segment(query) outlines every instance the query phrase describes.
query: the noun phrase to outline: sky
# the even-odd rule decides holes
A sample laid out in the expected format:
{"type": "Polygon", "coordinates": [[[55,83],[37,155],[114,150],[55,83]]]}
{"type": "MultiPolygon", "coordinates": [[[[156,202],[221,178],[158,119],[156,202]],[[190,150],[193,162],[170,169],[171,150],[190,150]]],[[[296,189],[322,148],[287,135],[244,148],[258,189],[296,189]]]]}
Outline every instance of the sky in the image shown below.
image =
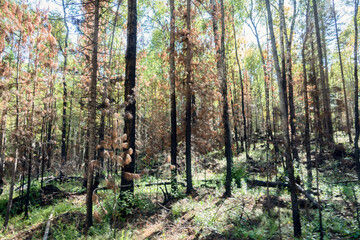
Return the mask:
{"type": "MultiPolygon", "coordinates": [[[[352,6],[346,5],[344,0],[334,0],[335,2],[336,10],[340,13],[341,17],[338,21],[340,28],[344,28],[352,20],[353,14],[353,10],[352,6]]],[[[62,14],[61,0],[28,0],[34,4],[39,3],[40,9],[48,9],[51,11],[57,11],[62,14]]],[[[248,26],[248,25],[244,24],[243,31],[241,35],[246,38],[247,44],[256,44],[256,39],[252,32],[248,26]]],[[[261,36],[261,42],[266,42],[266,26],[260,24],[258,27],[260,38],[261,36]]],[[[285,0],[285,5],[291,5],[291,0],[285,0]]],[[[329,4],[332,4],[332,0],[327,0],[329,4]]],[[[145,38],[148,36],[140,36],[140,38],[145,38]]],[[[146,35],[151,36],[149,33],[145,33],[146,35]]]]}

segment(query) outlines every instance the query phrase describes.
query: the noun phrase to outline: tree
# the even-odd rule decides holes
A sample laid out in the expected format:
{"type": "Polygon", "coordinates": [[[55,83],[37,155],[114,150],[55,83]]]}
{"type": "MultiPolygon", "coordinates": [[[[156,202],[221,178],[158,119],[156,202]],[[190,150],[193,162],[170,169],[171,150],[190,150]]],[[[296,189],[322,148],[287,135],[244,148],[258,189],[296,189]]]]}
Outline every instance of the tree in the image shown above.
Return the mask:
{"type": "Polygon", "coordinates": [[[192,70],[191,68],[192,54],[192,45],[190,37],[191,35],[191,1],[187,0],[186,21],[187,30],[186,35],[186,45],[187,49],[186,56],[186,67],[185,65],[186,73],[186,137],[185,141],[186,143],[186,153],[185,151],[186,159],[186,176],[187,188],[186,193],[189,194],[193,191],[192,179],[191,160],[191,126],[192,110],[191,106],[192,94],[192,78],[191,74],[192,70]]]}
{"type": "Polygon", "coordinates": [[[330,99],[330,95],[329,90],[326,86],[326,82],[324,69],[323,56],[323,52],[320,32],[319,21],[317,5],[317,0],[313,0],[313,11],[315,24],[316,34],[316,38],[318,54],[318,58],[320,71],[321,97],[322,95],[323,103],[323,111],[324,127],[326,132],[326,136],[332,144],[333,140],[333,131],[331,115],[330,99]]]}
{"type": "Polygon", "coordinates": [[[247,128],[247,124],[245,110],[244,90],[244,84],[242,76],[242,70],[241,72],[240,62],[238,54],[237,38],[236,35],[235,23],[233,22],[232,26],[233,28],[234,37],[235,53],[236,61],[239,73],[240,82],[241,94],[241,101],[242,111],[243,127],[244,131],[243,132],[245,144],[245,150],[247,160],[249,158],[248,151],[248,147],[247,128]]]}
{"type": "Polygon", "coordinates": [[[67,148],[66,144],[67,134],[67,104],[68,98],[67,100],[68,95],[66,79],[66,75],[68,59],[68,45],[69,29],[67,21],[67,15],[66,11],[65,0],[62,0],[62,5],[64,17],[64,23],[66,31],[66,33],[64,41],[64,46],[65,47],[61,48],[64,58],[63,69],[63,75],[62,79],[63,83],[63,103],[62,124],[62,129],[61,150],[61,155],[63,163],[65,163],[67,156],[67,148]]]}
{"type": "Polygon", "coordinates": [[[354,27],[355,31],[354,48],[354,75],[355,81],[354,98],[354,107],[355,119],[354,124],[355,122],[355,142],[354,140],[355,148],[355,158],[356,170],[359,182],[360,180],[360,169],[359,152],[359,148],[358,144],[360,132],[359,119],[359,105],[358,94],[359,96],[358,89],[358,21],[357,17],[359,5],[359,0],[354,0],[354,27]]]}
{"type": "Polygon", "coordinates": [[[308,189],[311,189],[312,183],[312,178],[311,157],[310,135],[310,127],[309,112],[308,91],[308,82],[306,66],[306,57],[305,53],[309,32],[309,20],[310,4],[308,0],[306,10],[306,27],[304,35],[303,44],[301,54],[302,52],[302,56],[303,78],[303,89],[304,99],[305,119],[304,140],[305,149],[306,153],[307,164],[306,169],[307,167],[307,177],[308,189]]]}
{"type": "Polygon", "coordinates": [[[124,94],[125,108],[125,123],[124,132],[127,137],[128,148],[133,150],[133,154],[131,154],[131,160],[130,164],[126,165],[122,168],[121,181],[121,188],[120,197],[123,198],[127,194],[133,194],[134,190],[134,186],[132,174],[134,173],[135,169],[135,159],[136,155],[135,151],[135,135],[136,103],[135,88],[136,68],[136,64],[137,28],[137,0],[128,0],[128,11],[127,34],[127,45],[125,57],[125,62],[126,66],[125,73],[125,90],[124,94]]]}
{"type": "Polygon", "coordinates": [[[334,0],[333,1],[333,15],[335,26],[334,24],[335,29],[336,39],[338,53],[339,57],[340,67],[341,77],[343,90],[344,96],[345,108],[346,116],[346,120],[347,130],[349,138],[349,142],[352,143],[351,128],[349,114],[348,104],[347,99],[347,95],[345,83],[345,78],[344,74],[342,57],[340,48],[339,31],[337,21],[337,17],[335,8],[335,4],[334,0]]]}
{"type": "Polygon", "coordinates": [[[278,81],[278,85],[280,102],[281,115],[282,125],[282,129],[284,137],[285,143],[285,149],[286,167],[290,182],[289,186],[290,190],[292,206],[292,210],[294,229],[294,236],[297,237],[301,236],[301,226],[296,189],[293,162],[291,155],[290,138],[288,128],[288,115],[287,102],[286,81],[282,77],[280,68],[279,63],[277,50],[273,25],[272,15],[270,5],[270,1],[266,0],[266,6],[268,18],[268,25],[270,33],[271,42],[275,68],[278,81]]]}
{"type": "Polygon", "coordinates": [[[92,43],[92,48],[91,65],[92,67],[91,76],[89,104],[89,111],[88,120],[89,124],[88,133],[89,138],[88,143],[89,148],[88,150],[87,183],[86,206],[86,231],[92,226],[92,211],[93,206],[92,202],[93,190],[93,178],[94,168],[96,165],[95,161],[96,139],[96,113],[97,103],[96,105],[97,91],[98,65],[98,46],[99,24],[100,4],[100,0],[96,0],[93,2],[94,6],[94,10],[93,15],[94,15],[92,43]]]}
{"type": "Polygon", "coordinates": [[[285,71],[283,68],[283,75],[286,70],[286,74],[282,76],[288,84],[288,92],[290,120],[291,138],[291,147],[293,154],[293,158],[300,162],[297,149],[295,141],[296,137],[296,124],[294,98],[293,84],[292,67],[292,62],[291,49],[294,30],[295,23],[297,15],[297,9],[296,4],[297,4],[296,0],[293,0],[294,11],[290,28],[290,33],[288,37],[284,11],[284,0],[279,1],[280,25],[280,34],[285,35],[286,55],[285,57],[283,46],[282,49],[282,57],[283,67],[287,66],[285,71]],[[286,59],[286,64],[285,62],[286,59]]]}
{"type": "MultiPolygon", "coordinates": [[[[260,55],[263,69],[264,77],[265,103],[266,101],[266,122],[265,122],[267,133],[267,137],[268,141],[273,140],[271,141],[275,140],[273,138],[270,121],[270,111],[269,90],[269,77],[266,68],[266,62],[263,50],[261,45],[260,40],[258,29],[258,25],[255,20],[253,15],[254,5],[253,1],[251,1],[250,10],[248,14],[249,15],[249,19],[251,24],[248,24],[250,28],[256,39],[256,40],[260,55]]],[[[273,146],[277,149],[275,142],[274,141],[275,146],[273,146]]]]}
{"type": "Polygon", "coordinates": [[[220,63],[220,67],[219,71],[221,80],[223,111],[222,119],[224,127],[224,140],[225,146],[226,168],[226,175],[225,192],[224,196],[228,197],[231,196],[231,179],[232,181],[231,175],[232,163],[231,134],[229,116],[227,90],[227,75],[225,63],[226,62],[225,49],[225,18],[224,1],[220,0],[221,12],[221,27],[222,31],[221,38],[221,48],[220,63]]]}
{"type": "Polygon", "coordinates": [[[171,15],[170,24],[170,72],[171,102],[171,163],[173,168],[171,173],[172,189],[175,192],[177,188],[176,178],[177,170],[177,135],[176,128],[177,130],[176,109],[176,88],[175,83],[176,79],[175,72],[175,13],[174,0],[170,0],[170,17],[171,15]]]}
{"type": "MultiPolygon", "coordinates": [[[[11,179],[8,201],[6,211],[4,223],[3,227],[6,229],[7,228],[10,216],[10,212],[12,207],[13,195],[14,187],[15,183],[15,179],[18,167],[18,159],[19,151],[17,146],[15,146],[14,161],[13,173],[11,179]]],[[[16,90],[19,91],[19,85],[20,69],[21,53],[20,49],[21,43],[21,39],[22,33],[20,33],[19,43],[18,46],[17,53],[16,72],[16,76],[15,80],[16,90]]],[[[14,140],[16,145],[18,142],[19,118],[19,94],[16,94],[16,112],[15,129],[14,140]]]]}

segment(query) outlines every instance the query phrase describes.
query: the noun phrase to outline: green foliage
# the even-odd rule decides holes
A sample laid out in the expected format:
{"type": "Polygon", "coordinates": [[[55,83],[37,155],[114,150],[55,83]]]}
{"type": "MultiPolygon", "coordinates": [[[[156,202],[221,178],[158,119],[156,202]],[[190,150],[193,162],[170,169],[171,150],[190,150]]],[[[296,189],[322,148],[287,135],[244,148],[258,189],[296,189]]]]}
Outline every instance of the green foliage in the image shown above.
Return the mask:
{"type": "Polygon", "coordinates": [[[60,239],[64,240],[73,239],[78,239],[81,235],[81,234],[78,230],[74,222],[70,224],[67,222],[63,224],[61,221],[55,225],[52,226],[50,230],[55,239],[60,239]]]}
{"type": "Polygon", "coordinates": [[[232,178],[236,185],[240,188],[242,187],[241,183],[244,178],[244,180],[246,179],[248,174],[247,174],[245,166],[243,163],[238,162],[234,164],[232,168],[232,178]]]}
{"type": "MultiPolygon", "coordinates": [[[[29,204],[30,210],[39,206],[40,204],[40,186],[37,184],[31,186],[29,197],[29,204]]],[[[13,198],[13,202],[10,214],[13,216],[14,215],[21,213],[24,208],[25,198],[26,200],[26,190],[24,190],[24,194],[21,198],[20,194],[17,198],[13,198]]],[[[0,198],[0,214],[1,216],[5,216],[8,201],[7,197],[6,199],[2,198],[1,200],[0,198]]]]}

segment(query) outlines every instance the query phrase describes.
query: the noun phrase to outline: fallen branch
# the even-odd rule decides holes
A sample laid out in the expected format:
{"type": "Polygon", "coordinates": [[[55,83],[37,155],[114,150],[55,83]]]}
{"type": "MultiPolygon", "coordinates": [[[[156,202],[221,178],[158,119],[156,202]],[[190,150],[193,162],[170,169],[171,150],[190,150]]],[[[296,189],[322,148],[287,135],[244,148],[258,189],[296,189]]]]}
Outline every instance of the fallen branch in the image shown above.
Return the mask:
{"type": "Polygon", "coordinates": [[[269,182],[257,180],[246,180],[246,183],[251,187],[259,186],[263,187],[267,187],[268,186],[273,188],[277,188],[276,187],[281,189],[287,187],[288,187],[288,183],[280,182],[269,182]]]}
{"type": "Polygon", "coordinates": [[[352,180],[342,181],[331,183],[329,184],[340,184],[355,183],[360,181],[356,179],[352,180]]]}
{"type": "Polygon", "coordinates": [[[43,240],[47,240],[49,234],[50,224],[53,217],[54,207],[54,205],[51,212],[51,213],[47,222],[44,235],[43,240]]]}
{"type": "MultiPolygon", "coordinates": [[[[170,181],[168,182],[153,183],[139,184],[135,184],[136,187],[149,186],[164,185],[170,185],[171,183],[170,181]]],[[[176,183],[185,187],[186,185],[186,184],[182,182],[178,182],[176,183]]]]}
{"type": "Polygon", "coordinates": [[[306,196],[311,203],[315,206],[320,209],[322,209],[321,205],[317,202],[316,201],[311,195],[309,191],[307,191],[304,189],[298,184],[296,184],[296,186],[297,190],[306,196]]]}
{"type": "MultiPolygon", "coordinates": [[[[257,180],[246,180],[247,184],[251,187],[259,186],[263,187],[267,187],[267,186],[275,188],[279,188],[281,189],[287,187],[285,188],[289,188],[289,183],[285,182],[269,182],[257,180]]],[[[309,191],[307,191],[304,189],[298,184],[296,184],[296,189],[301,193],[315,206],[321,209],[321,205],[314,199],[309,191]]]]}
{"type": "MultiPolygon", "coordinates": [[[[43,180],[43,185],[47,185],[52,182],[55,181],[59,181],[63,182],[69,180],[79,180],[83,179],[82,177],[72,176],[67,176],[69,177],[62,175],[58,175],[60,176],[54,176],[44,177],[43,180]]],[[[25,182],[25,183],[17,187],[15,190],[16,191],[20,190],[22,187],[24,191],[27,189],[27,182],[25,182]]]]}

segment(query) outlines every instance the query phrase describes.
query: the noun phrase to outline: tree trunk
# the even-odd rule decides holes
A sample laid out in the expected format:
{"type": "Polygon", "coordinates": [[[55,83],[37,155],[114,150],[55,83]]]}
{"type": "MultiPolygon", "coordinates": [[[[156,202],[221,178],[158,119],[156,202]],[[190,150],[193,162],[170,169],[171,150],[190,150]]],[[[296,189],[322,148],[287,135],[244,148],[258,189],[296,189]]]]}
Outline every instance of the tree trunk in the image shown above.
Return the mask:
{"type": "Polygon", "coordinates": [[[53,119],[51,118],[48,124],[47,139],[47,170],[49,170],[51,165],[52,149],[52,142],[51,144],[52,138],[52,125],[53,127],[52,123],[53,119]]]}
{"type": "Polygon", "coordinates": [[[360,132],[359,119],[359,106],[358,95],[359,97],[358,88],[358,36],[358,28],[357,17],[359,4],[359,0],[355,0],[354,15],[355,40],[354,47],[354,76],[355,80],[354,103],[355,107],[354,111],[355,115],[355,142],[354,140],[355,148],[355,158],[356,170],[358,178],[359,182],[360,180],[360,169],[359,152],[359,148],[358,144],[360,132]]]}
{"type": "Polygon", "coordinates": [[[127,140],[129,147],[133,149],[133,153],[131,156],[131,163],[123,167],[121,171],[121,187],[120,198],[124,199],[125,195],[134,193],[134,183],[133,179],[126,177],[126,173],[134,174],[135,166],[135,158],[136,154],[135,145],[135,136],[136,104],[135,93],[136,63],[137,30],[137,0],[128,0],[128,12],[127,35],[127,46],[125,58],[126,63],[125,76],[125,85],[124,100],[126,104],[125,109],[125,123],[124,132],[127,136],[127,140]]]}
{"type": "Polygon", "coordinates": [[[280,16],[282,24],[284,29],[283,33],[285,37],[286,49],[286,74],[288,85],[289,92],[288,95],[289,103],[290,117],[291,139],[291,147],[293,154],[293,158],[299,162],[300,161],[296,145],[296,122],[295,109],[293,92],[293,88],[292,65],[292,61],[291,50],[293,34],[297,13],[296,6],[296,0],[293,1],[294,7],[294,11],[291,25],[290,30],[290,36],[288,36],[287,31],[286,23],[284,13],[284,1],[280,1],[281,5],[279,6],[280,10],[280,16]]]}
{"type": "Polygon", "coordinates": [[[314,39],[311,39],[311,51],[312,55],[311,64],[311,73],[309,81],[314,87],[313,93],[312,96],[314,103],[314,114],[315,124],[317,132],[317,139],[322,150],[324,145],[323,140],[323,133],[321,121],[320,110],[320,105],[319,92],[318,87],[316,70],[315,65],[315,58],[316,58],[315,54],[314,39]]]}
{"type": "Polygon", "coordinates": [[[306,27],[304,39],[302,49],[302,56],[303,78],[303,92],[304,96],[305,116],[305,121],[304,138],[304,142],[306,154],[307,164],[307,177],[308,189],[310,190],[312,186],[312,178],[311,157],[310,135],[309,118],[309,113],[308,94],[307,79],[306,60],[305,53],[306,45],[308,37],[309,25],[309,2],[307,3],[306,18],[306,27]]]}
{"type": "Polygon", "coordinates": [[[26,192],[25,209],[24,218],[28,218],[28,209],[30,200],[31,180],[32,165],[32,161],[33,153],[31,153],[35,150],[30,146],[30,148],[28,150],[28,155],[29,159],[28,164],[28,172],[27,187],[26,192]]]}
{"type": "Polygon", "coordinates": [[[61,154],[62,164],[64,164],[66,160],[67,154],[67,148],[66,144],[67,134],[67,114],[66,116],[67,108],[67,95],[68,97],[67,88],[66,78],[67,64],[68,54],[67,50],[68,46],[68,42],[69,30],[67,22],[67,17],[65,5],[65,1],[63,0],[62,0],[62,4],[64,17],[64,23],[66,31],[64,47],[63,52],[64,57],[63,74],[63,103],[62,124],[62,129],[61,150],[61,154]]]}
{"type": "Polygon", "coordinates": [[[239,139],[238,136],[237,119],[237,113],[236,115],[234,103],[236,100],[236,90],[235,83],[234,70],[232,70],[232,74],[233,86],[234,90],[233,91],[233,95],[231,92],[231,86],[230,89],[231,101],[232,113],[234,126],[235,140],[237,155],[240,153],[239,139]]]}
{"type": "MultiPolygon", "coordinates": [[[[116,27],[117,27],[118,15],[119,10],[121,3],[122,5],[123,0],[119,0],[118,4],[117,4],[113,25],[112,32],[110,38],[109,57],[107,67],[108,71],[111,72],[112,55],[113,45],[116,27]]],[[[105,136],[105,111],[101,111],[100,125],[99,130],[99,142],[103,141],[105,136]]],[[[107,97],[107,91],[108,81],[110,80],[111,76],[107,75],[107,80],[106,78],[103,85],[104,87],[102,97],[102,107],[104,108],[108,107],[106,101],[107,97]]],[[[103,145],[101,143],[98,153],[100,159],[101,167],[103,168],[104,163],[104,159],[103,155],[104,149],[103,145]]],[[[99,175],[99,172],[97,172],[97,175],[99,175]]]]}
{"type": "Polygon", "coordinates": [[[285,140],[285,149],[286,165],[289,177],[290,183],[290,189],[292,205],[292,210],[294,226],[294,237],[301,237],[301,228],[300,215],[298,207],[298,203],[296,189],[296,185],[294,173],[293,161],[291,155],[290,140],[288,128],[288,114],[287,105],[286,82],[282,77],[280,68],[279,63],[274,31],[273,27],[273,23],[269,0],[266,0],[266,5],[268,18],[269,28],[273,53],[274,62],[276,73],[278,79],[279,91],[281,110],[282,128],[285,140]]]}
{"type": "Polygon", "coordinates": [[[186,175],[187,189],[186,194],[190,194],[193,189],[192,181],[191,164],[191,105],[192,91],[191,86],[192,82],[191,77],[191,65],[192,55],[191,44],[189,36],[191,33],[191,1],[187,0],[187,13],[186,18],[187,32],[187,36],[186,40],[187,44],[186,69],[187,74],[186,79],[186,131],[185,135],[186,147],[186,175]]]}
{"type": "MultiPolygon", "coordinates": [[[[15,177],[16,177],[19,154],[18,146],[19,122],[19,116],[20,112],[19,107],[19,96],[20,95],[16,94],[16,108],[15,129],[15,152],[13,174],[12,172],[9,191],[9,195],[3,227],[6,229],[9,221],[11,208],[12,208],[13,194],[15,182],[15,177]]],[[[20,68],[21,50],[20,52],[21,45],[22,33],[20,32],[19,42],[18,47],[17,55],[16,80],[15,85],[16,83],[16,89],[18,93],[19,91],[19,86],[20,68]]]]}
{"type": "Polygon", "coordinates": [[[329,100],[330,102],[330,93],[329,80],[329,76],[328,61],[327,54],[326,37],[325,33],[326,29],[324,23],[324,16],[323,16],[320,11],[320,17],[321,31],[320,29],[321,35],[322,46],[323,52],[325,69],[324,74],[325,72],[325,85],[327,90],[326,93],[328,95],[327,97],[329,100]]]}
{"type": "Polygon", "coordinates": [[[7,104],[5,103],[3,107],[2,114],[2,115],[0,119],[0,195],[3,191],[3,187],[4,181],[3,183],[4,171],[4,167],[3,169],[5,158],[5,154],[6,136],[6,129],[5,131],[6,125],[6,121],[7,117],[6,114],[7,104]]]}
{"type": "Polygon", "coordinates": [[[329,93],[329,89],[327,89],[326,84],[325,74],[324,70],[323,55],[322,45],[320,32],[319,21],[317,6],[317,0],[313,0],[313,8],[315,24],[316,33],[316,37],[318,52],[318,57],[320,72],[320,78],[321,90],[323,102],[323,117],[325,125],[324,127],[326,132],[326,137],[332,144],[333,140],[333,132],[331,116],[330,98],[329,93]]]}
{"type": "Polygon", "coordinates": [[[337,19],[334,0],[333,1],[333,14],[335,25],[335,31],[336,35],[337,47],[339,57],[341,76],[342,84],[344,96],[345,109],[346,115],[346,120],[347,130],[349,138],[349,142],[352,143],[351,128],[350,120],[349,116],[349,112],[347,100],[347,95],[345,81],[343,66],[342,57],[340,47],[340,43],[338,30],[337,19]]]}
{"type": "Polygon", "coordinates": [[[170,95],[171,101],[171,162],[172,166],[171,177],[171,187],[174,192],[177,190],[177,181],[176,177],[177,173],[177,135],[176,128],[177,130],[176,109],[176,89],[175,83],[176,79],[175,70],[176,70],[175,65],[175,15],[174,10],[175,12],[174,0],[170,0],[170,13],[171,17],[170,22],[170,77],[171,97],[170,95]]]}
{"type": "Polygon", "coordinates": [[[227,74],[225,62],[226,62],[225,47],[225,19],[224,14],[225,16],[224,4],[223,0],[220,0],[221,10],[221,27],[222,31],[221,38],[221,55],[220,59],[221,65],[221,70],[219,69],[221,80],[222,87],[223,107],[223,114],[224,136],[225,147],[226,167],[226,181],[225,186],[226,190],[224,196],[228,197],[231,196],[231,179],[232,181],[231,175],[232,163],[231,134],[229,116],[229,109],[227,95],[227,74]]]}
{"type": "Polygon", "coordinates": [[[266,110],[266,114],[265,123],[267,134],[267,139],[273,141],[273,139],[270,121],[270,109],[269,102],[270,104],[269,97],[269,85],[268,80],[269,82],[269,77],[266,68],[266,63],[262,48],[259,37],[257,26],[254,21],[251,13],[250,18],[250,19],[252,27],[252,31],[256,39],[262,63],[264,76],[264,86],[265,94],[266,110]]]}
{"type": "Polygon", "coordinates": [[[97,88],[98,55],[99,15],[100,7],[100,0],[94,0],[94,27],[92,39],[92,52],[91,63],[92,67],[91,78],[90,92],[89,105],[88,126],[89,140],[88,144],[89,148],[88,153],[87,189],[86,202],[86,230],[87,232],[92,225],[92,210],[93,206],[92,201],[92,189],[93,175],[94,169],[92,161],[95,161],[96,139],[96,102],[97,88]]]}
{"type": "Polygon", "coordinates": [[[246,159],[250,158],[249,157],[248,152],[248,148],[247,129],[247,124],[245,110],[244,91],[244,85],[242,75],[239,58],[238,55],[238,49],[237,44],[236,31],[234,22],[233,20],[232,24],[234,36],[235,50],[235,54],[238,68],[240,81],[241,95],[242,116],[243,120],[243,129],[244,129],[243,133],[243,137],[245,144],[246,159]]]}

